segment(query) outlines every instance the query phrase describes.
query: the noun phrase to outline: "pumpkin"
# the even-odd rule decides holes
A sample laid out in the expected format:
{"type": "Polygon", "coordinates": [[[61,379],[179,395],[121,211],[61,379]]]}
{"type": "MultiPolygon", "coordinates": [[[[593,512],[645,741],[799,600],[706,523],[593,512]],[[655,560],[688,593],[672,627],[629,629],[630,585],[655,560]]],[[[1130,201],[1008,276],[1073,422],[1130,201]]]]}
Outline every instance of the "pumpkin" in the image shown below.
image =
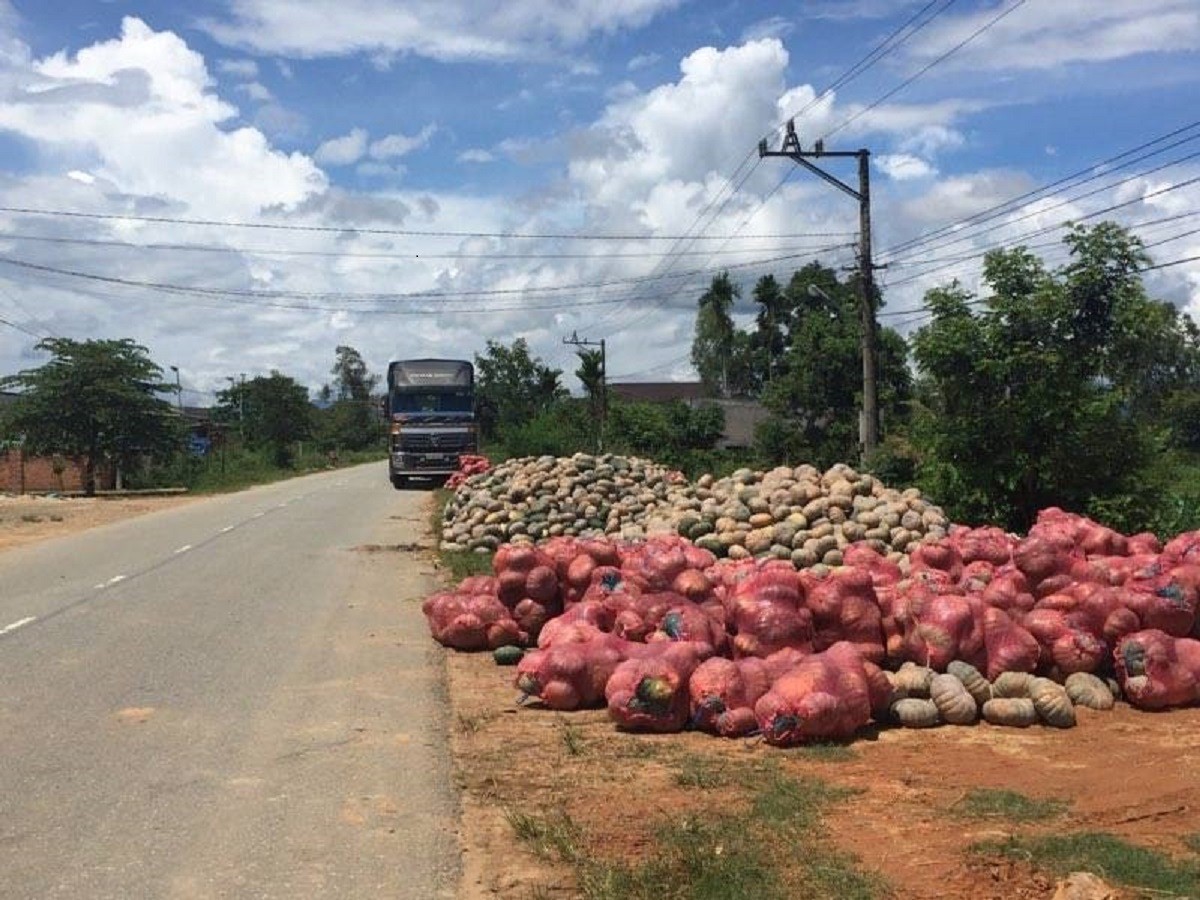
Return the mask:
{"type": "Polygon", "coordinates": [[[992,693],[994,698],[1004,699],[1009,698],[1029,698],[1029,689],[1034,676],[1028,673],[1020,672],[1004,672],[992,684],[992,693]]]}
{"type": "Polygon", "coordinates": [[[1033,700],[1025,697],[1008,697],[989,700],[982,707],[983,718],[991,724],[1012,727],[1030,727],[1038,721],[1038,715],[1033,700]]]}
{"type": "Polygon", "coordinates": [[[942,718],[946,723],[954,725],[969,725],[974,723],[978,716],[978,705],[961,681],[951,674],[940,674],[933,677],[930,686],[930,697],[936,706],[942,718]]]}
{"type": "Polygon", "coordinates": [[[1045,678],[1034,678],[1030,685],[1030,697],[1041,720],[1047,724],[1059,728],[1075,727],[1076,722],[1074,707],[1065,688],[1060,684],[1045,678]]]}
{"type": "Polygon", "coordinates": [[[934,727],[942,723],[941,716],[938,707],[932,700],[916,698],[905,698],[896,701],[892,704],[891,711],[892,716],[900,725],[910,728],[925,728],[934,727]]]}
{"type": "Polygon", "coordinates": [[[1104,681],[1091,673],[1078,672],[1072,674],[1066,679],[1065,688],[1070,699],[1075,705],[1097,710],[1108,710],[1113,708],[1115,700],[1112,692],[1104,681]]]}
{"type": "Polygon", "coordinates": [[[912,662],[906,662],[891,677],[893,687],[899,697],[904,698],[912,697],[921,698],[928,698],[930,685],[935,673],[931,668],[918,665],[912,662]]]}
{"type": "Polygon", "coordinates": [[[948,665],[947,673],[957,678],[979,706],[992,698],[992,685],[974,666],[962,661],[953,661],[948,665]]]}
{"type": "Polygon", "coordinates": [[[520,662],[524,655],[524,650],[519,647],[510,645],[495,648],[493,653],[493,657],[496,664],[504,666],[516,665],[520,662]]]}

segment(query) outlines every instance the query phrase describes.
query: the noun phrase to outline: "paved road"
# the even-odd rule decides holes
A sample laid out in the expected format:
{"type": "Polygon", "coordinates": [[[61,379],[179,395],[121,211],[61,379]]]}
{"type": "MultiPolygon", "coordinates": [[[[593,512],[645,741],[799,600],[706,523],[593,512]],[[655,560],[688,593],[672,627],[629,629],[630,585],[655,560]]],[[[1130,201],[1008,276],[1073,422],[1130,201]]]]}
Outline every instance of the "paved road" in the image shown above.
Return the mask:
{"type": "Polygon", "coordinates": [[[53,541],[0,553],[0,898],[93,900],[145,898],[436,898],[452,896],[459,865],[439,666],[419,612],[419,600],[431,585],[429,566],[415,553],[395,546],[421,541],[424,491],[394,492],[380,463],[204,500],[53,541]]]}

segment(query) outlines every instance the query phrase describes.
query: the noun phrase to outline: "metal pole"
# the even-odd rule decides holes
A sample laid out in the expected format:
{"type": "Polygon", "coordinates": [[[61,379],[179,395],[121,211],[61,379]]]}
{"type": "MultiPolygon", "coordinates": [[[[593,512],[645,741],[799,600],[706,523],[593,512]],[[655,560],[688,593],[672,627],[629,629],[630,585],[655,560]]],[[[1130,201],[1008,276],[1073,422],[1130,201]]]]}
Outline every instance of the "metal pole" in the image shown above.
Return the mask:
{"type": "Polygon", "coordinates": [[[863,411],[864,417],[862,439],[864,460],[876,450],[879,437],[879,421],[877,375],[878,369],[876,335],[877,329],[875,311],[871,230],[869,167],[869,150],[863,149],[858,152],[860,223],[859,280],[863,382],[863,411]]]}
{"type": "Polygon", "coordinates": [[[183,411],[181,382],[180,375],[180,369],[176,366],[173,365],[169,367],[175,373],[176,381],[177,406],[182,416],[183,411]]]}
{"type": "Polygon", "coordinates": [[[604,338],[599,341],[601,356],[601,392],[600,403],[601,419],[599,429],[599,444],[600,452],[604,453],[604,446],[606,422],[608,413],[606,363],[606,343],[604,338]]]}

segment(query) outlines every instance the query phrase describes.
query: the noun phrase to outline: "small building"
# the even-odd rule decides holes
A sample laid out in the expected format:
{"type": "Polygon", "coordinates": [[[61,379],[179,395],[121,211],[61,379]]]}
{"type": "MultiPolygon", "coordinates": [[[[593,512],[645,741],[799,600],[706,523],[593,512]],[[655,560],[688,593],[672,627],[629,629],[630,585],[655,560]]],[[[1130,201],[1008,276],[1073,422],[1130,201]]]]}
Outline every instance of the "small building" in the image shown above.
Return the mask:
{"type": "Polygon", "coordinates": [[[739,449],[753,446],[757,426],[769,417],[769,412],[758,401],[741,399],[724,399],[712,397],[701,382],[633,382],[629,383],[610,383],[607,388],[611,397],[630,402],[668,403],[677,401],[682,402],[693,408],[702,405],[715,405],[723,411],[725,423],[722,437],[716,445],[721,449],[739,449]]]}

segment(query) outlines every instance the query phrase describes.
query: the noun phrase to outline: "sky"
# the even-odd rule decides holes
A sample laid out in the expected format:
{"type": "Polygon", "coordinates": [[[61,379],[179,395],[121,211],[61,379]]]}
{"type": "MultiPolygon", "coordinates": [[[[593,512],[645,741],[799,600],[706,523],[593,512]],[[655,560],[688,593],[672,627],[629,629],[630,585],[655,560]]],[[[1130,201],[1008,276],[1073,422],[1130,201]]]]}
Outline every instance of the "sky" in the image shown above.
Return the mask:
{"type": "MultiPolygon", "coordinates": [[[[315,390],[328,381],[338,345],[355,346],[376,374],[396,357],[468,357],[521,337],[575,389],[573,337],[605,342],[611,381],[686,381],[697,300],[715,274],[728,270],[743,290],[736,317],[750,321],[753,283],[768,272],[783,281],[806,262],[852,267],[858,221],[856,201],[785,158],[758,158],[758,140],[777,150],[790,116],[803,149],[870,150],[874,249],[885,303],[879,321],[907,332],[921,325],[924,293],[955,278],[975,291],[983,251],[1024,243],[1055,266],[1067,259],[1061,241],[1067,222],[1121,221],[1141,236],[1157,266],[1144,274],[1150,293],[1200,317],[1200,248],[1200,5],[1191,0],[608,0],[57,0],[0,0],[0,376],[42,364],[39,338],[133,338],[173,380],[176,366],[187,405],[207,405],[230,378],[282,371],[315,390]]],[[[828,159],[820,165],[855,187],[854,160],[828,159]]]]}

